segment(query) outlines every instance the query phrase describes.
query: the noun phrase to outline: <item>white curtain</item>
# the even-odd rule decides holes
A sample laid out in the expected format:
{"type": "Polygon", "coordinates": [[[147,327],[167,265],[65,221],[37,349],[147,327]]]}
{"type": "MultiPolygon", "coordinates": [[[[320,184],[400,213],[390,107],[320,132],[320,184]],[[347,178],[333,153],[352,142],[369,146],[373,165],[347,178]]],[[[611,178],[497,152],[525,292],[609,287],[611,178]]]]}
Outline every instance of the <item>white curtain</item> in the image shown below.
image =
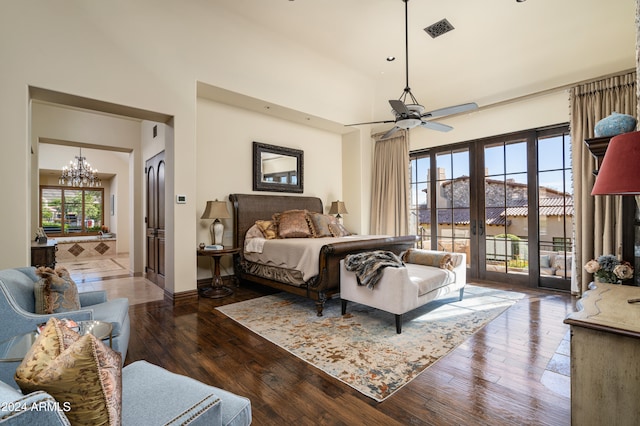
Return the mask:
{"type": "Polygon", "coordinates": [[[371,217],[371,233],[395,236],[408,235],[409,231],[409,132],[400,130],[394,137],[380,141],[381,133],[373,136],[375,146],[374,153],[371,217]]]}
{"type": "Polygon", "coordinates": [[[591,190],[595,181],[593,173],[597,163],[583,141],[594,137],[594,127],[597,122],[615,112],[627,114],[635,116],[637,110],[636,71],[622,75],[607,78],[573,87],[570,92],[571,116],[572,162],[574,192],[575,268],[573,275],[572,290],[579,295],[587,290],[592,277],[584,271],[583,266],[589,260],[601,255],[611,254],[616,255],[620,254],[622,241],[621,212],[621,198],[612,196],[591,196],[591,190]]]}

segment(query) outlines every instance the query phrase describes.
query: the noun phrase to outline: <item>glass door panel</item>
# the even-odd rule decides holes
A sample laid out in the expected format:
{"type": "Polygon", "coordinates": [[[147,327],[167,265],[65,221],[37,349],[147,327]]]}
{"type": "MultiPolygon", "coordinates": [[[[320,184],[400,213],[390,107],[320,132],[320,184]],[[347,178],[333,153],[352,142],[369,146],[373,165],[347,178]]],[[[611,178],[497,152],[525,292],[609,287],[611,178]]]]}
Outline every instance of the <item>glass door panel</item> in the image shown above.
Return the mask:
{"type": "Polygon", "coordinates": [[[568,133],[561,135],[543,138],[539,138],[538,143],[538,238],[540,285],[544,287],[569,290],[572,270],[573,222],[573,208],[572,175],[570,160],[570,139],[568,133]]]}
{"type": "Polygon", "coordinates": [[[492,144],[484,146],[484,219],[479,221],[479,233],[481,240],[484,239],[485,255],[484,262],[486,273],[491,273],[528,275],[529,250],[528,245],[528,205],[527,140],[517,140],[492,144]]]}
{"type": "Polygon", "coordinates": [[[416,245],[420,248],[431,248],[431,219],[429,190],[430,180],[430,156],[422,156],[424,157],[415,158],[410,161],[411,186],[410,191],[410,213],[409,220],[410,229],[416,229],[420,239],[416,245]]]}
{"type": "Polygon", "coordinates": [[[470,157],[468,148],[460,148],[455,150],[449,150],[436,154],[436,160],[437,170],[435,184],[437,191],[436,196],[437,222],[438,226],[437,233],[437,250],[465,253],[467,257],[467,267],[471,262],[470,248],[470,157]]]}

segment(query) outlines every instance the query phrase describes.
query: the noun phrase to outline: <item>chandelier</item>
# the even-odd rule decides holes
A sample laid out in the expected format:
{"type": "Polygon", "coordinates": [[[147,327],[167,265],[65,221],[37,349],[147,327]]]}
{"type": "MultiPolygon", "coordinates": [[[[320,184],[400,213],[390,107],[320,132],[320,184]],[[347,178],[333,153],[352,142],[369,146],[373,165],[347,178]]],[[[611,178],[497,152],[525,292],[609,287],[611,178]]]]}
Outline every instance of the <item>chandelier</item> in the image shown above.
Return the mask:
{"type": "Polygon", "coordinates": [[[59,179],[59,184],[76,187],[96,187],[101,186],[101,181],[97,174],[97,170],[91,168],[90,164],[86,161],[86,157],[82,156],[81,147],[80,149],[80,156],[75,156],[76,162],[75,164],[71,159],[69,166],[64,166],[62,169],[62,173],[59,179]]]}

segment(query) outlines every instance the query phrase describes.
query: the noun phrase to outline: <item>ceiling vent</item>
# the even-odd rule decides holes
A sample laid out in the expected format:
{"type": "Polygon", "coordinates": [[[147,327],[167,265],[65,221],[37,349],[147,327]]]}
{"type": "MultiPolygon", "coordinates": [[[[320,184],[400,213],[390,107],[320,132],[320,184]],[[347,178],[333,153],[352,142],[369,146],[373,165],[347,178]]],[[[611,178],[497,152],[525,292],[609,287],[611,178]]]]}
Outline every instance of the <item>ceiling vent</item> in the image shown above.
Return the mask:
{"type": "Polygon", "coordinates": [[[445,18],[425,28],[424,27],[424,31],[428,33],[432,38],[438,37],[454,29],[450,22],[445,18]]]}

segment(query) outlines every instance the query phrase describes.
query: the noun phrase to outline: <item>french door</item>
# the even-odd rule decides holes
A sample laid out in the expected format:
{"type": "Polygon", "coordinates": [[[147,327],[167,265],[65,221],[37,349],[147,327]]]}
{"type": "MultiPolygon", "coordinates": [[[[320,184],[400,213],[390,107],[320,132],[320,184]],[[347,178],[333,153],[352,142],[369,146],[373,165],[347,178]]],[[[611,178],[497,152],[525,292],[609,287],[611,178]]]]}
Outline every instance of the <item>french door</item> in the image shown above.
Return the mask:
{"type": "Polygon", "coordinates": [[[424,152],[412,153],[411,163],[411,181],[412,225],[421,238],[418,246],[440,250],[466,253],[469,278],[512,283],[532,287],[540,286],[565,290],[570,290],[573,209],[571,187],[570,142],[567,128],[563,127],[530,131],[430,149],[424,152]]]}

